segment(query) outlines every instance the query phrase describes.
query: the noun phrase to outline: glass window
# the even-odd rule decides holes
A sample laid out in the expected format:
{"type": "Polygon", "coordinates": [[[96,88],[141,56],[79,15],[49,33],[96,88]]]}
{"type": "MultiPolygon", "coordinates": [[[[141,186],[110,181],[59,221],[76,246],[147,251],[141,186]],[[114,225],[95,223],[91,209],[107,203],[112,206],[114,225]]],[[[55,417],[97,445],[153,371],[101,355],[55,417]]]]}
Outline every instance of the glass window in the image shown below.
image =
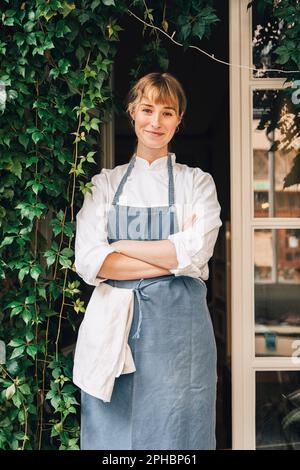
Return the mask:
{"type": "Polygon", "coordinates": [[[256,356],[283,356],[292,357],[300,337],[300,259],[299,255],[300,249],[300,229],[255,229],[254,234],[254,246],[255,312],[255,344],[256,356]]]}
{"type": "Polygon", "coordinates": [[[273,68],[281,70],[291,70],[287,63],[283,65],[276,62],[277,56],[275,51],[278,46],[283,27],[283,21],[273,16],[273,7],[263,2],[255,2],[252,6],[252,58],[254,67],[259,71],[253,71],[253,78],[273,78],[278,77],[282,78],[284,74],[280,72],[267,72],[264,70],[273,68]]]}
{"type": "Polygon", "coordinates": [[[296,114],[287,93],[283,90],[260,90],[256,89],[253,93],[253,123],[252,134],[253,156],[254,217],[300,217],[300,138],[299,119],[296,114]],[[277,125],[274,129],[274,121],[277,125]]]}
{"type": "Polygon", "coordinates": [[[256,449],[300,450],[300,371],[260,371],[256,373],[256,449]]]}

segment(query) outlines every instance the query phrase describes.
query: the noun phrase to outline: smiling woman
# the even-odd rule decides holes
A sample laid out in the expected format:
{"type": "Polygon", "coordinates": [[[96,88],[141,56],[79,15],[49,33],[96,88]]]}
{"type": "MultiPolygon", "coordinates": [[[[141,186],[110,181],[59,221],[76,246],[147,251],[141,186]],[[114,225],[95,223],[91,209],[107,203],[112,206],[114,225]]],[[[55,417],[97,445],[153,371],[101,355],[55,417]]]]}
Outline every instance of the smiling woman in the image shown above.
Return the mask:
{"type": "Polygon", "coordinates": [[[165,73],[161,74],[157,73],[153,73],[141,78],[138,82],[130,91],[127,98],[127,111],[131,117],[134,128],[138,141],[137,146],[135,150],[138,155],[142,155],[150,162],[158,156],[166,154],[169,149],[168,145],[177,129],[186,110],[186,97],[181,85],[171,74],[165,73]]]}
{"type": "Polygon", "coordinates": [[[75,250],[75,263],[78,274],[88,283],[96,287],[80,328],[75,352],[73,382],[81,388],[81,448],[100,450],[126,449],[159,450],[215,449],[215,407],[217,374],[216,363],[217,357],[215,339],[206,300],[207,288],[203,280],[208,278],[208,261],[212,255],[221,222],[220,209],[212,176],[200,169],[177,163],[175,154],[168,151],[168,146],[186,110],[186,96],[178,80],[168,73],[151,73],[140,79],[129,93],[127,111],[133,120],[137,141],[137,147],[128,164],[117,166],[113,169],[102,169],[101,174],[94,176],[92,194],[86,193],[84,205],[77,215],[75,250]],[[115,347],[115,340],[122,332],[121,318],[126,317],[128,305],[117,300],[117,308],[109,305],[106,294],[110,290],[111,302],[128,290],[132,291],[134,300],[132,322],[124,334],[127,344],[126,354],[115,347]],[[116,355],[120,357],[121,367],[114,367],[116,355]],[[105,331],[108,320],[114,324],[105,331]]]}

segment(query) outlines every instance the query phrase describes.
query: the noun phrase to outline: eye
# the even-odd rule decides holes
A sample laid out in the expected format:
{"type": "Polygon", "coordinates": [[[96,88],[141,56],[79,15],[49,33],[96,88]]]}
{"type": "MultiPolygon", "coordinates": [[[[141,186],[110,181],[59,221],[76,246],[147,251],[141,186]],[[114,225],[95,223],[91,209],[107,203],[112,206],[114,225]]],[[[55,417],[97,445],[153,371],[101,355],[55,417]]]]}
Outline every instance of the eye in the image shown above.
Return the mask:
{"type": "MultiPolygon", "coordinates": [[[[148,108],[144,108],[143,110],[142,108],[142,111],[146,111],[147,112],[152,110],[148,108]]],[[[170,112],[166,112],[163,114],[169,115],[167,116],[172,116],[172,113],[170,112]]]]}

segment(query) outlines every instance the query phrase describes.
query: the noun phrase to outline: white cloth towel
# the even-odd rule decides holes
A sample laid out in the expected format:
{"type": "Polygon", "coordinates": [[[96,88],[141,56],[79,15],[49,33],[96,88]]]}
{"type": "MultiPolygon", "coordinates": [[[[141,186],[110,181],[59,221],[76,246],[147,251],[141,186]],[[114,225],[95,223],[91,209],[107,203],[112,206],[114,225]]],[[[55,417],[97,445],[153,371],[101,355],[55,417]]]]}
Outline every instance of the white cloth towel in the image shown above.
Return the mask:
{"type": "Polygon", "coordinates": [[[73,371],[73,382],[85,392],[106,402],[110,402],[115,380],[119,375],[135,372],[136,369],[128,342],[128,338],[133,317],[134,301],[134,294],[132,289],[114,287],[102,282],[93,292],[87,307],[84,318],[79,329],[75,352],[73,371]]]}

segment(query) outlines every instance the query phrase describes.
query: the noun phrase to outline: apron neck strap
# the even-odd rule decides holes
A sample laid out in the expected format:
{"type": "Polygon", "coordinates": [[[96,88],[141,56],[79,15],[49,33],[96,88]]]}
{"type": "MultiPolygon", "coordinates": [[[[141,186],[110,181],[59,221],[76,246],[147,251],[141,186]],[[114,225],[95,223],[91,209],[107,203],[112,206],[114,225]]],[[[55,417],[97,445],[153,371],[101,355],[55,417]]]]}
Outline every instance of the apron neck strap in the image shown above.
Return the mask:
{"type": "MultiPolygon", "coordinates": [[[[168,203],[169,207],[174,206],[174,199],[175,201],[174,192],[174,179],[171,153],[168,154],[168,159],[167,163],[168,167],[168,203]]],[[[112,205],[116,205],[122,192],[127,179],[131,173],[135,163],[136,159],[136,154],[134,154],[130,160],[128,167],[126,171],[121,180],[113,199],[112,205]]]]}

